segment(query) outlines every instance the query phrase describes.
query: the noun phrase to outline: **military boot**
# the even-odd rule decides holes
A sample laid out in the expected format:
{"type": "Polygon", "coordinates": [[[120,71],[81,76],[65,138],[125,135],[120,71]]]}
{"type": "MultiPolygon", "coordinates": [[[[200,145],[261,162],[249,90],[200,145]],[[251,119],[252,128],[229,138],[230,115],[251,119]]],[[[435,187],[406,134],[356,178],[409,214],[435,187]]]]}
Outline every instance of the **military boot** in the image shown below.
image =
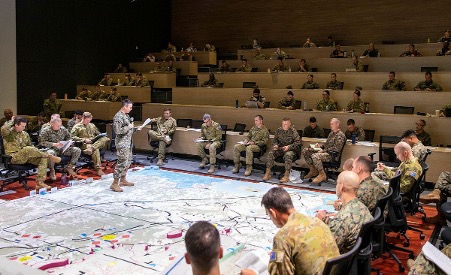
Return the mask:
{"type": "Polygon", "coordinates": [[[207,163],[208,163],[208,159],[207,158],[203,158],[200,164],[199,163],[199,168],[204,169],[207,163]]]}
{"type": "Polygon", "coordinates": [[[234,167],[232,171],[232,173],[236,174],[237,173],[238,173],[241,166],[241,164],[239,163],[235,163],[234,167]]]}
{"type": "Polygon", "coordinates": [[[120,186],[134,186],[134,183],[130,182],[129,183],[126,179],[126,176],[121,176],[120,181],[120,186]]]}
{"type": "Polygon", "coordinates": [[[209,167],[208,173],[212,174],[213,173],[215,172],[215,164],[210,164],[210,169],[209,167]]]}
{"type": "Polygon", "coordinates": [[[425,221],[429,223],[443,226],[447,225],[447,222],[445,218],[441,212],[439,208],[437,214],[438,215],[431,217],[426,217],[425,221]]]}
{"type": "Polygon", "coordinates": [[[36,185],[35,189],[38,190],[42,188],[50,189],[51,187],[45,184],[43,181],[37,180],[36,183],[36,185]]]}
{"type": "Polygon", "coordinates": [[[100,176],[105,175],[105,174],[101,168],[97,168],[97,175],[100,176]]]}
{"type": "Polygon", "coordinates": [[[250,176],[252,172],[252,164],[248,164],[246,165],[246,169],[244,175],[245,176],[250,176]]]}
{"type": "Polygon", "coordinates": [[[156,165],[159,166],[163,166],[164,164],[164,160],[159,158],[156,165]]]}
{"type": "Polygon", "coordinates": [[[283,178],[280,179],[280,183],[285,183],[289,182],[289,178],[290,172],[289,170],[286,170],[284,174],[283,178]]]}
{"type": "Polygon", "coordinates": [[[52,154],[48,154],[48,157],[49,161],[53,162],[54,163],[59,163],[61,162],[61,158],[53,155],[52,154]]]}
{"type": "Polygon", "coordinates": [[[434,189],[433,191],[426,195],[420,197],[419,201],[422,203],[426,204],[433,203],[439,203],[441,200],[441,191],[438,189],[434,189]]]}
{"type": "Polygon", "coordinates": [[[270,168],[266,168],[265,174],[263,178],[261,179],[264,181],[268,181],[271,177],[271,170],[270,168]]]}
{"type": "Polygon", "coordinates": [[[57,180],[56,179],[56,173],[54,169],[50,169],[49,175],[49,179],[53,181],[57,180]]]}
{"type": "Polygon", "coordinates": [[[124,189],[120,188],[119,183],[119,179],[114,178],[114,180],[111,186],[110,187],[111,190],[115,192],[123,192],[123,190],[124,189]]]}
{"type": "Polygon", "coordinates": [[[315,177],[318,175],[318,171],[317,170],[313,165],[309,165],[309,169],[310,169],[308,174],[304,176],[304,179],[307,179],[315,177]]]}
{"type": "Polygon", "coordinates": [[[321,171],[320,171],[318,175],[313,181],[314,184],[320,185],[323,181],[327,180],[327,175],[326,175],[324,170],[323,170],[321,171]]]}
{"type": "Polygon", "coordinates": [[[66,172],[71,176],[75,178],[78,176],[73,169],[74,167],[75,166],[71,163],[67,165],[65,169],[66,172]]]}

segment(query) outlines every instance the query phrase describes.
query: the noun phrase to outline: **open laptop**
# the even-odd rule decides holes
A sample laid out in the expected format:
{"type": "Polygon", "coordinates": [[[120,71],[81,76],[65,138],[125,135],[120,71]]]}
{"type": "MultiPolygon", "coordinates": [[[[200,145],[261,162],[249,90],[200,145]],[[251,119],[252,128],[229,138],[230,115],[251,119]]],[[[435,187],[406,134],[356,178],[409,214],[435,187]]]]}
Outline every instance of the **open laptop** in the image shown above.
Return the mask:
{"type": "Polygon", "coordinates": [[[246,102],[245,105],[247,108],[258,108],[257,101],[252,101],[250,100],[246,102]]]}

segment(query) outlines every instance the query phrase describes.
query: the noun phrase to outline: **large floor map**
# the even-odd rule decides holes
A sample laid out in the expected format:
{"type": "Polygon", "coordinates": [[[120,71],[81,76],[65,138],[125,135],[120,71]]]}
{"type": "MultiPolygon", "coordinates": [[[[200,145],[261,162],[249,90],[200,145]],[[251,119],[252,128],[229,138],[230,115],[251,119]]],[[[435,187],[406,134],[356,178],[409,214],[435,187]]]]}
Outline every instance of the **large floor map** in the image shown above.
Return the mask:
{"type": "MultiPolygon", "coordinates": [[[[265,214],[260,202],[263,195],[273,185],[262,183],[254,183],[152,169],[145,169],[129,173],[129,180],[136,183],[135,187],[126,188],[123,193],[115,193],[108,190],[112,180],[107,178],[88,184],[73,186],[51,194],[39,195],[6,202],[0,202],[0,255],[9,259],[36,267],[54,259],[68,260],[69,264],[52,270],[57,274],[159,274],[176,262],[185,251],[183,239],[184,234],[192,223],[199,220],[206,220],[216,225],[221,234],[221,241],[224,247],[226,258],[239,250],[257,248],[269,251],[272,245],[272,239],[277,229],[265,214]]],[[[318,208],[332,210],[326,203],[335,199],[336,195],[293,189],[287,189],[292,196],[296,210],[312,216],[318,208]]],[[[233,260],[225,260],[220,264],[224,273],[236,269],[233,260]]]]}

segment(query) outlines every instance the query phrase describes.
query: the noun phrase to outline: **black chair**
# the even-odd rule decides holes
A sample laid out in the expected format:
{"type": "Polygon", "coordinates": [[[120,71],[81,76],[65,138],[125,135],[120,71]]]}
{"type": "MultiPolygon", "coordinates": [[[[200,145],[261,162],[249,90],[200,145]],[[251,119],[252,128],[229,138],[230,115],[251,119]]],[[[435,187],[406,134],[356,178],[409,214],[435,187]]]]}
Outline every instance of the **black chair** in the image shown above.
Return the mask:
{"type": "MultiPolygon", "coordinates": [[[[224,157],[222,154],[222,152],[224,152],[226,148],[227,134],[226,135],[227,129],[227,125],[222,125],[221,123],[221,128],[223,132],[222,134],[221,141],[221,145],[220,147],[216,149],[216,154],[217,156],[220,155],[224,158],[224,157]]],[[[220,161],[222,160],[218,159],[216,161],[216,167],[219,169],[221,169],[220,161]]],[[[209,149],[205,149],[206,156],[207,155],[209,155],[209,149]]],[[[226,165],[227,167],[227,162],[226,165]]]]}
{"type": "Polygon", "coordinates": [[[421,72],[425,72],[429,71],[432,72],[436,72],[438,71],[438,67],[430,67],[422,66],[421,68],[421,72]]]}
{"type": "MultiPolygon", "coordinates": [[[[446,244],[447,246],[450,242],[451,244],[451,228],[448,227],[441,232],[441,238],[442,240],[439,246],[440,249],[443,249],[446,244]]],[[[451,202],[444,202],[440,207],[439,211],[441,211],[444,216],[447,220],[447,221],[451,222],[451,202]]]]}
{"type": "Polygon", "coordinates": [[[237,132],[242,133],[245,131],[246,125],[246,124],[239,123],[235,123],[235,125],[233,131],[233,132],[237,132]]]}
{"type": "Polygon", "coordinates": [[[180,119],[180,118],[176,120],[177,126],[178,127],[182,127],[187,128],[191,127],[192,123],[192,119],[180,119]]]}
{"type": "MultiPolygon", "coordinates": [[[[298,152],[297,151],[292,161],[292,163],[294,163],[298,160],[300,159],[300,155],[302,151],[302,149],[301,147],[298,152]]],[[[282,156],[278,156],[274,161],[277,163],[282,163],[284,164],[285,162],[283,158],[283,154],[282,156]]],[[[285,166],[283,165],[281,170],[279,175],[277,179],[281,179],[284,175],[285,171],[285,166]]],[[[297,131],[300,137],[302,138],[303,132],[303,130],[297,129],[297,131]]],[[[276,175],[276,171],[275,172],[274,170],[273,175],[276,175]]],[[[301,146],[302,148],[302,143],[301,142],[301,146]]]]}
{"type": "Polygon", "coordinates": [[[325,128],[323,128],[326,139],[328,137],[331,131],[331,129],[325,128]]]}
{"type": "Polygon", "coordinates": [[[269,108],[270,106],[270,101],[265,101],[264,104],[264,108],[269,108]]]}
{"type": "Polygon", "coordinates": [[[251,70],[251,72],[258,72],[258,67],[253,67],[251,70]]]}
{"type": "Polygon", "coordinates": [[[414,112],[415,107],[405,106],[394,106],[394,114],[413,114],[414,112]]]}
{"type": "MultiPolygon", "coordinates": [[[[149,137],[149,144],[151,148],[150,155],[146,157],[148,158],[146,159],[150,161],[150,163],[153,163],[158,156],[159,142],[161,141],[151,141],[149,137]]],[[[165,157],[163,161],[166,163],[168,162],[168,156],[172,159],[170,160],[174,160],[174,159],[173,155],[169,152],[165,152],[165,157]]],[[[155,131],[157,128],[157,126],[155,122],[152,122],[151,125],[151,129],[155,131]]],[[[166,149],[170,147],[172,144],[172,142],[168,144],[166,144],[166,149]]],[[[171,139],[173,139],[173,135],[170,135],[171,139]]]]}
{"type": "Polygon", "coordinates": [[[197,129],[201,129],[202,124],[204,123],[203,120],[192,120],[191,124],[191,128],[197,129]]]}
{"type": "Polygon", "coordinates": [[[364,129],[365,135],[365,141],[368,141],[372,142],[374,141],[375,131],[375,130],[364,129]]]}
{"type": "Polygon", "coordinates": [[[37,170],[37,166],[32,164],[27,163],[23,164],[12,164],[11,161],[12,157],[8,155],[4,154],[2,157],[4,164],[5,169],[2,172],[2,177],[0,187],[0,192],[2,192],[6,186],[15,182],[20,182],[26,190],[30,190],[30,188],[27,184],[31,176],[35,175],[37,170]]]}
{"type": "MultiPolygon", "coordinates": [[[[400,163],[397,160],[396,155],[394,151],[394,146],[401,141],[401,137],[399,136],[389,136],[381,135],[379,138],[379,158],[378,162],[383,162],[383,163],[388,165],[389,166],[396,166],[400,163]]],[[[368,155],[374,162],[374,157],[375,153],[369,153],[368,155]]]]}
{"type": "Polygon", "coordinates": [[[223,88],[224,87],[224,83],[223,82],[219,82],[221,83],[218,83],[218,88],[223,88]]]}
{"type": "Polygon", "coordinates": [[[302,104],[302,101],[300,100],[295,100],[295,104],[294,109],[300,109],[302,104]]]}
{"type": "Polygon", "coordinates": [[[301,48],[301,45],[299,44],[293,44],[289,45],[289,48],[301,48]]]}
{"type": "Polygon", "coordinates": [[[358,253],[362,243],[362,238],[359,237],[356,242],[352,250],[334,258],[327,260],[322,274],[324,275],[328,275],[332,274],[335,275],[350,274],[351,272],[353,262],[357,254],[358,253]]]}
{"type": "MultiPolygon", "coordinates": [[[[419,199],[421,194],[424,190],[425,178],[426,173],[430,167],[424,162],[420,163],[422,168],[422,172],[420,176],[416,181],[414,185],[410,190],[410,191],[406,193],[401,195],[410,200],[404,201],[403,205],[406,212],[409,212],[411,216],[412,216],[419,212],[423,215],[422,218],[424,221],[426,218],[426,214],[423,208],[420,204],[419,199]]],[[[411,227],[413,226],[408,226],[408,229],[415,231],[420,232],[420,239],[424,239],[426,237],[421,230],[411,227]]]]}
{"type": "MultiPolygon", "coordinates": [[[[341,168],[341,164],[342,154],[344,149],[346,145],[346,141],[345,141],[340,151],[341,152],[333,151],[330,152],[331,157],[331,160],[327,162],[323,162],[323,167],[326,174],[327,178],[331,178],[332,174],[334,174],[338,173],[339,169],[341,168]]],[[[321,183],[318,184],[321,185],[321,183]]]]}
{"type": "Polygon", "coordinates": [[[341,81],[341,89],[339,90],[343,90],[344,88],[344,83],[345,82],[341,81]]]}
{"type": "Polygon", "coordinates": [[[256,82],[243,82],[243,86],[241,87],[246,88],[254,88],[256,86],[256,82]]]}
{"type": "Polygon", "coordinates": [[[426,162],[427,158],[432,152],[429,148],[428,150],[427,148],[426,153],[423,158],[418,160],[420,163],[425,162],[426,162]]]}
{"type": "Polygon", "coordinates": [[[366,72],[368,72],[369,66],[370,65],[364,65],[363,71],[366,72]]]}

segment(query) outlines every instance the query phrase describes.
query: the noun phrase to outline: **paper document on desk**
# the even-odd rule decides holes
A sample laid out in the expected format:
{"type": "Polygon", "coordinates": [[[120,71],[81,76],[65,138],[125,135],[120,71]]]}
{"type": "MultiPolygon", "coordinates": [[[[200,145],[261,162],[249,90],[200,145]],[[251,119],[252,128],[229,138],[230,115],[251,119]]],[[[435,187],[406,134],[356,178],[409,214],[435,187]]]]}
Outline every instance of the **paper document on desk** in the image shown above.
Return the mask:
{"type": "Polygon", "coordinates": [[[366,141],[359,141],[358,144],[363,146],[374,147],[375,145],[374,143],[366,141]]]}
{"type": "Polygon", "coordinates": [[[63,145],[63,147],[61,149],[63,154],[73,143],[73,141],[71,140],[67,140],[69,141],[60,141],[59,143],[63,145]]]}
{"type": "Polygon", "coordinates": [[[450,275],[451,273],[451,259],[439,250],[433,245],[429,242],[426,242],[422,249],[423,252],[425,257],[429,260],[433,262],[443,271],[447,274],[450,275]]]}
{"type": "Polygon", "coordinates": [[[197,143],[204,142],[209,142],[209,140],[201,139],[196,139],[193,141],[197,143]]]}
{"type": "MultiPolygon", "coordinates": [[[[259,250],[253,250],[244,255],[236,262],[235,263],[239,268],[244,269],[251,269],[257,272],[257,274],[269,274],[268,271],[268,265],[269,259],[268,255],[266,251],[262,249],[257,249],[259,250]]],[[[276,252],[271,252],[274,253],[276,252]]]]}
{"type": "Polygon", "coordinates": [[[319,151],[323,149],[319,147],[316,147],[316,144],[310,144],[310,147],[316,151],[319,151]]]}

